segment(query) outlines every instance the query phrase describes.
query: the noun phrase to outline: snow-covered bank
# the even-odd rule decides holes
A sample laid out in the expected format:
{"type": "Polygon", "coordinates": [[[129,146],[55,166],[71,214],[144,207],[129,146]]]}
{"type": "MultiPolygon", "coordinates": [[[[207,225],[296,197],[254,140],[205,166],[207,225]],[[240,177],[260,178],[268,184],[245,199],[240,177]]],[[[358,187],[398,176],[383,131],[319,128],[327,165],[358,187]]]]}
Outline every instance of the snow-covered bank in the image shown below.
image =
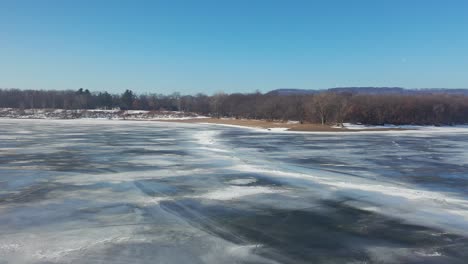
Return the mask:
{"type": "Polygon", "coordinates": [[[67,109],[24,109],[0,108],[0,118],[21,119],[117,119],[140,120],[180,120],[202,118],[207,118],[194,113],[190,113],[175,111],[157,111],[135,110],[122,110],[114,109],[110,110],[96,109],[73,109],[75,110],[67,109]]]}

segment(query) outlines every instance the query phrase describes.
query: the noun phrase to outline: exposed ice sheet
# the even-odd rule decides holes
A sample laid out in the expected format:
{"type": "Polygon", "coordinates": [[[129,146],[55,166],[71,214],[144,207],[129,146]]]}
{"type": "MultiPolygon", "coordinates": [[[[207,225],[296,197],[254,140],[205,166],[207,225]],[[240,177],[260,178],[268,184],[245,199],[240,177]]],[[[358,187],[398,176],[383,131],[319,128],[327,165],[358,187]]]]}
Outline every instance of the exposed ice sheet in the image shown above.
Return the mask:
{"type": "Polygon", "coordinates": [[[227,126],[115,120],[0,120],[0,261],[12,263],[194,263],[340,263],[362,258],[371,262],[423,262],[429,257],[440,263],[466,259],[463,250],[468,244],[464,239],[468,234],[468,201],[466,191],[467,154],[468,142],[465,133],[428,133],[424,138],[418,135],[421,131],[406,132],[394,131],[377,135],[372,133],[344,133],[298,134],[287,132],[269,133],[264,129],[235,129],[227,126]]]}
{"type": "Polygon", "coordinates": [[[343,176],[335,173],[325,172],[321,176],[311,174],[268,169],[245,164],[231,168],[236,171],[265,174],[271,177],[278,177],[284,181],[288,182],[288,178],[309,181],[314,184],[318,184],[316,188],[323,193],[330,192],[327,196],[334,193],[376,205],[372,207],[362,206],[361,209],[373,211],[393,217],[401,218],[406,221],[416,224],[424,223],[428,225],[458,233],[462,232],[468,236],[468,200],[464,197],[460,197],[449,193],[437,192],[419,189],[415,186],[393,185],[389,183],[384,184],[374,180],[348,177],[345,182],[343,176]],[[449,224],[446,219],[450,219],[449,224]]]}

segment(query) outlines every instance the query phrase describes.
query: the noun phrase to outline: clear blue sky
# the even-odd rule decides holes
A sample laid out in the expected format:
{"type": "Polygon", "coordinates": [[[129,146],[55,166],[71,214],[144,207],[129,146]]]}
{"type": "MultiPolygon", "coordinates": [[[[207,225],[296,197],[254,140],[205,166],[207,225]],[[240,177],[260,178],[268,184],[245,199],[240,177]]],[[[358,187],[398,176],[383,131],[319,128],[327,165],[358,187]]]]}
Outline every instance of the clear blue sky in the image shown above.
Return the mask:
{"type": "Polygon", "coordinates": [[[218,91],[235,92],[266,91],[277,88],[293,88],[316,89],[344,86],[379,86],[468,88],[468,1],[464,0],[360,0],[324,1],[224,0],[105,1],[101,0],[0,0],[0,88],[77,89],[81,87],[96,91],[122,92],[126,88],[139,92],[170,93],[176,91],[193,94],[198,92],[211,93],[218,91]]]}

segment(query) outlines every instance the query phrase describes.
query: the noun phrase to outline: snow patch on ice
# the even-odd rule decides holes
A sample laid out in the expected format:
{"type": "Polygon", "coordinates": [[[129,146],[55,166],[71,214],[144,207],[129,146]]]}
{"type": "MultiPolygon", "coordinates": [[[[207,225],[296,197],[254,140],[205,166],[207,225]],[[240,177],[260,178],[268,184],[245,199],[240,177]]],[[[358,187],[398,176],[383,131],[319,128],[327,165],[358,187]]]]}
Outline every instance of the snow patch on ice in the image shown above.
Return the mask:
{"type": "Polygon", "coordinates": [[[198,198],[216,200],[221,200],[221,201],[238,199],[247,196],[262,194],[267,194],[280,193],[285,192],[285,190],[270,188],[271,187],[255,186],[250,187],[242,186],[230,186],[225,188],[213,191],[195,197],[193,198],[198,198]]]}
{"type": "Polygon", "coordinates": [[[204,130],[194,134],[193,137],[198,141],[196,142],[202,145],[213,145],[215,142],[215,137],[220,133],[217,131],[208,130],[204,130]]]}
{"type": "Polygon", "coordinates": [[[235,179],[227,181],[228,184],[235,185],[246,185],[257,182],[258,181],[254,178],[245,178],[243,179],[235,179]]]}
{"type": "Polygon", "coordinates": [[[20,245],[16,243],[11,243],[7,244],[0,244],[0,252],[14,252],[19,250],[20,249],[20,245]]]}
{"type": "Polygon", "coordinates": [[[267,128],[266,130],[270,131],[271,132],[281,132],[288,131],[289,128],[279,127],[274,127],[272,128],[267,128]]]}
{"type": "Polygon", "coordinates": [[[440,252],[436,251],[432,252],[419,251],[415,252],[415,253],[421,256],[430,257],[435,257],[442,256],[442,254],[440,252]]]}
{"type": "Polygon", "coordinates": [[[227,124],[211,123],[199,123],[203,125],[219,126],[232,128],[249,129],[257,130],[259,129],[263,130],[263,128],[257,127],[251,127],[236,125],[227,124]]]}

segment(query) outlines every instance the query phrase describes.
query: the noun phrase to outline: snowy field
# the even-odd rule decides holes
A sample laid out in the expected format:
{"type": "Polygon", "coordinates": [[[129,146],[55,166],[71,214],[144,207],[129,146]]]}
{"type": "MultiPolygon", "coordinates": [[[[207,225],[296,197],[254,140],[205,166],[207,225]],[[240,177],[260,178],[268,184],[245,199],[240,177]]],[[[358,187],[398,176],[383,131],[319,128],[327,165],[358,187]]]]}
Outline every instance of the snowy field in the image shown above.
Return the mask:
{"type": "Polygon", "coordinates": [[[105,120],[28,120],[0,119],[0,263],[336,263],[468,263],[468,128],[403,131],[344,133],[296,133],[248,129],[215,125],[105,120]]]}

